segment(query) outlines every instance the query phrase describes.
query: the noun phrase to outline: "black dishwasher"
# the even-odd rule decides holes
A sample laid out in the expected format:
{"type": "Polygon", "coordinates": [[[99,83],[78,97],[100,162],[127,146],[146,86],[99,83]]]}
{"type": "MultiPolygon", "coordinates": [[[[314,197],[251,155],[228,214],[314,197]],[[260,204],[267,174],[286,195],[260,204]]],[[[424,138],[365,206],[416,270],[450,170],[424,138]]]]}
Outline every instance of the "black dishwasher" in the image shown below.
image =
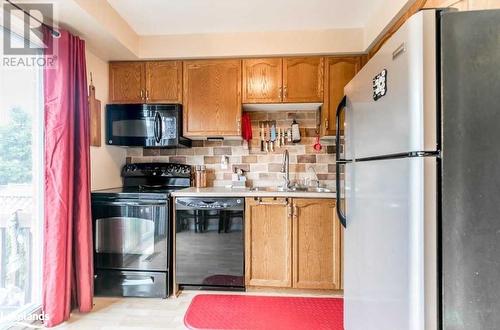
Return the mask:
{"type": "Polygon", "coordinates": [[[175,257],[176,281],[180,288],[189,289],[207,289],[244,291],[244,198],[197,198],[185,197],[176,199],[175,257]]]}

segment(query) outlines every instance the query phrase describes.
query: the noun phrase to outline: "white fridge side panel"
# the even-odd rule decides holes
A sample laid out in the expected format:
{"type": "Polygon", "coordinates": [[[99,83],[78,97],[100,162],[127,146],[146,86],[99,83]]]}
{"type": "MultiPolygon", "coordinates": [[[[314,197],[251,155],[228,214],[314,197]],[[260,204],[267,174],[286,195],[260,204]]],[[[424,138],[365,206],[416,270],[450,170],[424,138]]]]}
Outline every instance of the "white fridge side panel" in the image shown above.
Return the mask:
{"type": "Polygon", "coordinates": [[[423,11],[413,16],[396,32],[345,88],[347,99],[345,122],[345,159],[356,159],[417,151],[436,151],[436,32],[434,11],[423,11]],[[387,69],[387,94],[375,101],[373,97],[373,78],[387,69]]]}
{"type": "MultiPolygon", "coordinates": [[[[425,329],[427,300],[432,298],[430,293],[426,293],[425,288],[430,286],[426,279],[427,261],[424,257],[426,253],[432,253],[433,246],[425,250],[427,223],[435,224],[435,217],[429,218],[432,212],[426,205],[433,197],[425,198],[426,191],[435,191],[435,184],[425,180],[426,175],[433,175],[428,168],[435,168],[435,158],[403,158],[397,159],[366,162],[357,162],[346,165],[346,211],[347,223],[344,239],[344,272],[345,326],[346,330],[383,330],[425,329]],[[426,165],[429,159],[434,162],[434,167],[426,165]]],[[[427,273],[433,273],[431,268],[427,273]]]]}

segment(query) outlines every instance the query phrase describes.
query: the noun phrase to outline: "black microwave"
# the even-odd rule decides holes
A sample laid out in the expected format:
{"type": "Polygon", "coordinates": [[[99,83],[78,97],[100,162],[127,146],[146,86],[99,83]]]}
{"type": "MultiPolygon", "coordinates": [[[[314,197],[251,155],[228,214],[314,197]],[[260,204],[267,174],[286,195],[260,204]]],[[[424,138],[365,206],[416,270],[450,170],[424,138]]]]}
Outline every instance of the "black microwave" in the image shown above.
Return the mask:
{"type": "Polygon", "coordinates": [[[106,142],[108,145],[125,146],[136,146],[166,148],[191,147],[191,140],[182,136],[182,105],[176,104],[108,104],[106,107],[106,142]]]}

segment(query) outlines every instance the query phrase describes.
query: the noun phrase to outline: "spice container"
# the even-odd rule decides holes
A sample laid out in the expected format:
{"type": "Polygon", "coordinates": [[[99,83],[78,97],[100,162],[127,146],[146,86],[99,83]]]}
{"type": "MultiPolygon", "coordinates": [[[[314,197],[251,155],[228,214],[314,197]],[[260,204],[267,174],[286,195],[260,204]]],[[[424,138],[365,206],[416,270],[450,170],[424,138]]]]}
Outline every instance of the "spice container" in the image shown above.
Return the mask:
{"type": "Polygon", "coordinates": [[[206,169],[205,165],[196,165],[195,170],[195,187],[200,188],[205,188],[207,185],[207,180],[206,169]]]}

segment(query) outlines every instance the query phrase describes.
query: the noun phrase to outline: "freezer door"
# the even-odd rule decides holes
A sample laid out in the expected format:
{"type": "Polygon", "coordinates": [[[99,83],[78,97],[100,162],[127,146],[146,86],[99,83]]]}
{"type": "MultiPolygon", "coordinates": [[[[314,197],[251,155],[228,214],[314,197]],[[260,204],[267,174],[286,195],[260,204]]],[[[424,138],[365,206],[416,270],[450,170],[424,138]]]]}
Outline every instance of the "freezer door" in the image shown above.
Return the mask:
{"type": "Polygon", "coordinates": [[[419,157],[352,163],[346,165],[346,213],[347,223],[344,234],[344,270],[345,330],[375,330],[436,329],[436,296],[437,292],[436,271],[436,159],[432,157],[419,157]]]}
{"type": "Polygon", "coordinates": [[[423,11],[411,17],[386,43],[345,88],[347,103],[345,119],[345,159],[355,159],[419,151],[436,151],[436,133],[436,28],[435,11],[423,11]],[[374,79],[379,75],[379,98],[375,101],[374,79]],[[381,96],[382,92],[383,72],[386,78],[385,95],[381,96]]]}

